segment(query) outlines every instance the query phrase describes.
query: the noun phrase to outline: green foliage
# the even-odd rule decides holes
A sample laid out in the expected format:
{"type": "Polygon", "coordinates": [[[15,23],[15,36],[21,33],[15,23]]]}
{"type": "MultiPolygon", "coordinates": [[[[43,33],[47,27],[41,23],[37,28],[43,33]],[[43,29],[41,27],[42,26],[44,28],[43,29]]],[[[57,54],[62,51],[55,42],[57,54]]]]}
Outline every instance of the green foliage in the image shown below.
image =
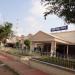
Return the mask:
{"type": "Polygon", "coordinates": [[[16,43],[16,47],[19,48],[19,44],[21,43],[17,42],[16,43]]]}
{"type": "Polygon", "coordinates": [[[30,50],[30,40],[26,39],[24,42],[24,43],[30,50]]]}
{"type": "Polygon", "coordinates": [[[12,23],[10,23],[6,22],[4,25],[0,25],[0,41],[4,40],[5,39],[9,36],[12,34],[10,33],[13,33],[11,29],[12,27],[12,23]]]}
{"type": "Polygon", "coordinates": [[[38,58],[38,60],[50,63],[61,66],[70,68],[74,68],[75,70],[75,61],[69,59],[69,60],[65,58],[66,59],[59,57],[54,57],[46,56],[44,57],[38,58]]]}
{"type": "Polygon", "coordinates": [[[57,16],[62,17],[64,18],[65,22],[67,22],[67,23],[75,23],[75,0],[54,0],[54,2],[51,2],[51,0],[41,0],[42,1],[42,3],[45,3],[46,2],[45,6],[48,6],[48,8],[46,8],[47,10],[44,12],[44,15],[46,20],[46,17],[48,14],[56,14],[57,16]],[[50,7],[51,4],[51,7],[50,7]],[[49,5],[49,6],[48,5],[49,5]]]}

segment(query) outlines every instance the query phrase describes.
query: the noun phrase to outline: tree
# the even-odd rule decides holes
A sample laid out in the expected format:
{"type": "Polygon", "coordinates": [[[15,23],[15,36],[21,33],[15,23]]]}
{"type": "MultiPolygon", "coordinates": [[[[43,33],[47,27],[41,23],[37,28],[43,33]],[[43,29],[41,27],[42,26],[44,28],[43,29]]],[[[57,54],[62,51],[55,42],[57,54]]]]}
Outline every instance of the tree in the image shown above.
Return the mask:
{"type": "Polygon", "coordinates": [[[49,14],[54,14],[58,16],[59,17],[63,17],[66,23],[75,23],[75,0],[41,0],[42,4],[45,4],[43,5],[47,7],[45,13],[44,11],[44,16],[46,20],[46,16],[49,14]]]}
{"type": "Polygon", "coordinates": [[[26,39],[24,42],[24,44],[28,47],[26,48],[30,49],[30,40],[26,39]]]}
{"type": "Polygon", "coordinates": [[[19,48],[20,43],[18,42],[16,42],[16,47],[19,48]]]}
{"type": "Polygon", "coordinates": [[[10,36],[13,32],[11,28],[12,28],[12,23],[7,22],[5,23],[3,24],[5,25],[0,25],[0,41],[3,41],[10,36]]]}

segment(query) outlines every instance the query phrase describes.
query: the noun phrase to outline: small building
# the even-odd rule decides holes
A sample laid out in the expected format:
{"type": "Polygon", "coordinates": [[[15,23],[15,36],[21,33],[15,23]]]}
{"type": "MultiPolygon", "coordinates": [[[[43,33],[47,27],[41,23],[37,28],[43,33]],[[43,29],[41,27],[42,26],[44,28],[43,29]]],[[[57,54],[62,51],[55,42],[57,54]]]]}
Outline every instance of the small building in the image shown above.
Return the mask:
{"type": "Polygon", "coordinates": [[[60,32],[58,33],[48,33],[50,34],[40,31],[38,32],[30,38],[31,42],[31,51],[35,50],[35,48],[40,48],[40,52],[46,52],[50,53],[48,52],[52,53],[49,55],[53,56],[57,56],[60,55],[64,57],[64,56],[67,57],[75,57],[75,31],[60,32]]]}

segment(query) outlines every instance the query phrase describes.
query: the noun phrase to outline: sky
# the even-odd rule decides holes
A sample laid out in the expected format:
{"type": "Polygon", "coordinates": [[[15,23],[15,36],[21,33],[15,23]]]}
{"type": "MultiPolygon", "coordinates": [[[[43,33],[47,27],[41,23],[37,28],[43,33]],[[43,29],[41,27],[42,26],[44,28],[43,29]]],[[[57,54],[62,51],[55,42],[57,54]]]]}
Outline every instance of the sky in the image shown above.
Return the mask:
{"type": "MultiPolygon", "coordinates": [[[[20,35],[27,35],[31,33],[33,34],[39,31],[40,30],[46,32],[48,32],[49,33],[51,28],[53,28],[65,25],[67,24],[63,21],[64,20],[60,18],[55,15],[51,15],[47,16],[47,17],[46,21],[43,16],[44,8],[45,7],[41,6],[40,0],[0,0],[0,23],[6,22],[7,21],[13,23],[13,29],[15,34],[20,35]]],[[[72,28],[74,28],[74,24],[73,27],[71,25],[71,29],[72,28]]]]}

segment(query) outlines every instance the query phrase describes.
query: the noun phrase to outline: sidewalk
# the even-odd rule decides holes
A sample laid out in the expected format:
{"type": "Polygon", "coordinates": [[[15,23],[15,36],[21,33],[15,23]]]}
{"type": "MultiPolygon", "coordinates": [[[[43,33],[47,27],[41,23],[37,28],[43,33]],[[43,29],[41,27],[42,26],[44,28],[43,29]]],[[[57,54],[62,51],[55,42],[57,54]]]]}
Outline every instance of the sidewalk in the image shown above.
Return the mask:
{"type": "Polygon", "coordinates": [[[5,54],[0,54],[0,60],[4,62],[4,63],[8,65],[17,72],[21,75],[49,75],[41,71],[30,67],[16,60],[14,56],[7,54],[9,55],[5,54]]]}

